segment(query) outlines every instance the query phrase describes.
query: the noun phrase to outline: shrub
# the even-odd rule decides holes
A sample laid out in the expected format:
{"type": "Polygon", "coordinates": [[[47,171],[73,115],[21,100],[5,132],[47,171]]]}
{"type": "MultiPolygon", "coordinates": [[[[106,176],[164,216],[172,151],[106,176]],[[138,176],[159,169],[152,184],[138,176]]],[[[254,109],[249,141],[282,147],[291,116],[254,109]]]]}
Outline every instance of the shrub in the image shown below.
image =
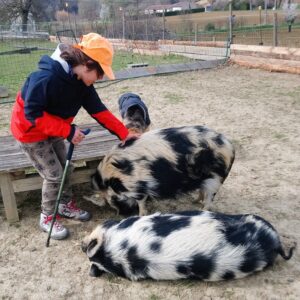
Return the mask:
{"type": "Polygon", "coordinates": [[[208,23],[206,24],[204,29],[206,30],[204,31],[214,31],[215,29],[215,25],[212,23],[208,23]]]}

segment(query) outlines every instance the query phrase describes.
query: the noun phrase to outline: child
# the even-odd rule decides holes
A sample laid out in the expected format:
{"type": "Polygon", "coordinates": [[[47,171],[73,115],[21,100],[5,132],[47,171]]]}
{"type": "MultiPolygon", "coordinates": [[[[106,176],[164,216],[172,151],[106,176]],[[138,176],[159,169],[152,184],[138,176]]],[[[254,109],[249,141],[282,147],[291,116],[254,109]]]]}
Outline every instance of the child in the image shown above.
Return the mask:
{"type": "MultiPolygon", "coordinates": [[[[11,123],[11,132],[24,152],[43,179],[40,227],[44,232],[49,232],[66,158],[66,151],[64,141],[65,137],[76,146],[84,139],[84,135],[79,128],[71,124],[78,111],[82,107],[100,124],[121,140],[127,139],[129,135],[127,128],[109,111],[101,101],[93,85],[95,81],[103,78],[104,74],[110,79],[115,79],[111,68],[113,55],[113,48],[107,39],[95,33],[90,33],[83,36],[81,42],[75,46],[59,44],[52,56],[43,56],[38,64],[39,70],[30,74],[17,96],[13,109],[11,123]]],[[[72,198],[72,192],[68,180],[58,210],[60,216],[83,221],[88,221],[92,217],[89,212],[79,209],[72,198]]],[[[68,229],[58,222],[54,223],[51,238],[56,239],[65,239],[69,233],[68,229]]]]}

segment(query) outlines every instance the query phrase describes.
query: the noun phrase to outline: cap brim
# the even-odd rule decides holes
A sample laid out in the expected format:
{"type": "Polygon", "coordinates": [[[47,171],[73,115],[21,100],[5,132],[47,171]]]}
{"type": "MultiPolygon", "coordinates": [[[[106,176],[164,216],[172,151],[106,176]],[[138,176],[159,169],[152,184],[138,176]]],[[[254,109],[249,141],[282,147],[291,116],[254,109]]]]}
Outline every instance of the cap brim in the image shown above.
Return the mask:
{"type": "Polygon", "coordinates": [[[114,80],[115,78],[114,74],[111,67],[103,64],[100,64],[101,68],[103,69],[104,73],[110,80],[114,80]]]}

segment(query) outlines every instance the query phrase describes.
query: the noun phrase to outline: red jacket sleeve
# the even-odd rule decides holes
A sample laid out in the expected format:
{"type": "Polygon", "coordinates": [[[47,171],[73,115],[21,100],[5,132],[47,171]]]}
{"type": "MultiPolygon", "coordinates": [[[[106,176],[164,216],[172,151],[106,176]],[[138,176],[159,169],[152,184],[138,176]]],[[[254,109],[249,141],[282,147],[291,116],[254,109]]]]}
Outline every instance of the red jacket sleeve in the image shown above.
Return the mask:
{"type": "Polygon", "coordinates": [[[90,86],[87,90],[86,96],[83,102],[83,106],[86,110],[97,122],[119,138],[120,140],[124,140],[128,135],[128,131],[124,124],[117,119],[106,107],[102,102],[99,97],[94,87],[90,86]]]}
{"type": "Polygon", "coordinates": [[[124,124],[117,119],[109,110],[104,110],[106,111],[99,112],[95,114],[92,114],[92,117],[96,119],[99,124],[100,124],[112,133],[118,136],[120,140],[124,140],[128,135],[128,130],[124,125],[124,124]]]}
{"type": "Polygon", "coordinates": [[[70,135],[71,131],[71,125],[67,122],[61,118],[50,114],[46,112],[43,112],[42,116],[35,119],[35,127],[42,132],[49,136],[60,136],[66,138],[70,135]]]}

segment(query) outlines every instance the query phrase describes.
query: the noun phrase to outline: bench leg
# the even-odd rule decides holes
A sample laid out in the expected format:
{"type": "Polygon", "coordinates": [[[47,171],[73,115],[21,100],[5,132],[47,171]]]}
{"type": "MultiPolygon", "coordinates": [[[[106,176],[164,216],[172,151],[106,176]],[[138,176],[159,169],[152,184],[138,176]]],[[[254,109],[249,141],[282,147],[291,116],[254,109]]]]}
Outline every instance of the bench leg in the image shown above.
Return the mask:
{"type": "Polygon", "coordinates": [[[19,218],[17,208],[16,200],[14,192],[10,174],[8,173],[2,173],[4,174],[0,174],[0,186],[2,195],[2,199],[3,199],[6,216],[9,223],[13,223],[19,221],[19,218]]]}

